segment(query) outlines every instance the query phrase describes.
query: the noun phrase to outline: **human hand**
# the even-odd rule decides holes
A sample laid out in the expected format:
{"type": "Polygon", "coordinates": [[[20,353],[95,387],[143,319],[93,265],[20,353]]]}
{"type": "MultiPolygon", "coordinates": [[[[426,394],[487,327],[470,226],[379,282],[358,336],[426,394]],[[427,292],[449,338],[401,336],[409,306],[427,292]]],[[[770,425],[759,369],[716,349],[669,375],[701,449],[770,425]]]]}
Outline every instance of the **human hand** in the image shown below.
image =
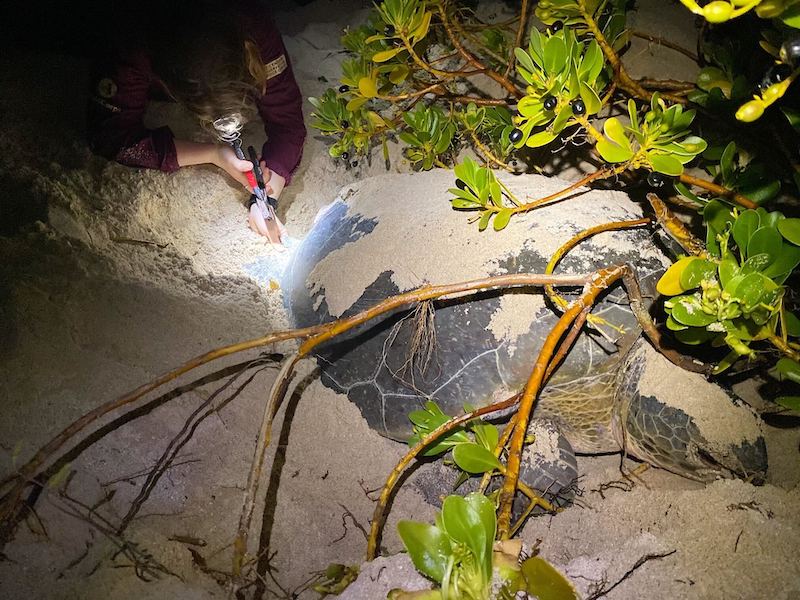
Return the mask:
{"type": "Polygon", "coordinates": [[[264,180],[269,182],[268,186],[270,189],[267,193],[274,198],[278,199],[285,185],[285,178],[270,169],[263,159],[260,159],[260,165],[264,174],[264,180]]]}
{"type": "MultiPolygon", "coordinates": [[[[225,145],[217,146],[217,156],[215,157],[214,164],[224,170],[234,179],[243,185],[249,191],[253,191],[245,173],[253,171],[253,166],[251,162],[247,160],[242,160],[237,157],[234,151],[230,146],[225,145]]],[[[266,187],[266,193],[270,194],[272,190],[268,184],[266,187]]]]}
{"type": "Polygon", "coordinates": [[[286,230],[271,208],[270,210],[272,218],[268,220],[264,218],[261,209],[257,203],[253,203],[249,210],[248,220],[250,227],[254,232],[267,238],[271,243],[282,247],[282,240],[286,234],[286,230]]]}

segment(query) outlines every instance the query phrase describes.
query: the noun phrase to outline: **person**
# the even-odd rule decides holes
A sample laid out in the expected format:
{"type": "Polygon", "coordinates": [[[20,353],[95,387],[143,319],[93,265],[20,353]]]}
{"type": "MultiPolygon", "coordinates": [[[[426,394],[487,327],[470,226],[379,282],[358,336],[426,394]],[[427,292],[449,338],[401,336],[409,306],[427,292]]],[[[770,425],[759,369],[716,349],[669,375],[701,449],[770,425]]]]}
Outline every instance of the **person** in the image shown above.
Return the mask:
{"type": "MultiPolygon", "coordinates": [[[[147,23],[147,33],[118,44],[115,52],[97,63],[87,120],[90,147],[96,153],[128,166],[173,172],[183,167],[202,164],[215,165],[250,191],[246,173],[254,167],[249,161],[238,159],[231,146],[221,141],[201,142],[177,139],[167,126],[148,130],[143,121],[148,102],[153,99],[173,100],[181,103],[197,116],[202,126],[211,132],[214,120],[237,113],[244,122],[261,118],[267,138],[260,156],[267,194],[277,199],[285,186],[289,184],[301,158],[306,131],[303,121],[301,97],[284,44],[272,18],[256,0],[211,3],[195,2],[177,7],[173,18],[159,14],[157,23],[147,23]]],[[[249,206],[249,224],[256,232],[269,237],[261,211],[255,203],[249,206]]]]}

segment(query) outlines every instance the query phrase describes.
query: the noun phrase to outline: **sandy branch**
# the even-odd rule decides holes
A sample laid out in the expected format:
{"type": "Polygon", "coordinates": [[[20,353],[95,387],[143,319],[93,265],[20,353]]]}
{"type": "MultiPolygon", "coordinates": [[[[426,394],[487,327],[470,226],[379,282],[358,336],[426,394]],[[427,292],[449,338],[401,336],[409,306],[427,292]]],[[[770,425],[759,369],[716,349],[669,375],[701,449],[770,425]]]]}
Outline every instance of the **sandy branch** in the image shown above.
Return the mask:
{"type": "Polygon", "coordinates": [[[692,176],[684,172],[679,176],[679,180],[685,184],[697,187],[712,193],[723,197],[745,208],[754,209],[759,206],[747,197],[730,189],[707,180],[692,176]]]}
{"type": "Polygon", "coordinates": [[[522,450],[532,410],[543,384],[548,367],[561,339],[572,324],[585,309],[592,306],[601,292],[620,279],[631,269],[626,266],[614,266],[609,268],[599,270],[594,273],[591,282],[586,284],[584,293],[566,309],[545,340],[523,392],[517,412],[516,422],[511,436],[507,462],[507,472],[499,496],[498,539],[503,540],[510,537],[512,503],[517,487],[521,462],[522,450]]]}

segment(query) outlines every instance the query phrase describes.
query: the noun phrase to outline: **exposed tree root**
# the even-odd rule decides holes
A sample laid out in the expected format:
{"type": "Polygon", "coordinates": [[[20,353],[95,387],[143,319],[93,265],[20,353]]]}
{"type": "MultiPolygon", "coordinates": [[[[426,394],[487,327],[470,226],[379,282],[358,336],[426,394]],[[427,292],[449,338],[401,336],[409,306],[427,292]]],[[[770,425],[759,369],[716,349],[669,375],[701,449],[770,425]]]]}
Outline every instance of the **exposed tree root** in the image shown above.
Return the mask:
{"type": "Polygon", "coordinates": [[[626,580],[638,569],[648,562],[654,560],[663,559],[676,553],[676,549],[671,551],[664,553],[646,555],[637,560],[636,562],[619,580],[609,587],[605,587],[587,597],[587,600],[596,600],[605,596],[615,588],[626,580]]]}

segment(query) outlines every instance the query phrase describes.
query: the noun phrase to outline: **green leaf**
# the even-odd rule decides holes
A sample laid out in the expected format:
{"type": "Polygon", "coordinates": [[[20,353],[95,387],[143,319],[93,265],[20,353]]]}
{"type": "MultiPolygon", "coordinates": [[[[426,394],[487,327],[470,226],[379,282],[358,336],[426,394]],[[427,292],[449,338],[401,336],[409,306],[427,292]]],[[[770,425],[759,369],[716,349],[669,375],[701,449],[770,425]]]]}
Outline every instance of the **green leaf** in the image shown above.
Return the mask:
{"type": "Polygon", "coordinates": [[[675,296],[687,291],[681,284],[681,276],[684,270],[688,267],[690,263],[696,260],[701,260],[696,257],[685,257],[680,259],[668,268],[657,284],[657,290],[661,295],[668,296],[675,296]]]}
{"type": "Polygon", "coordinates": [[[746,275],[753,273],[761,272],[770,262],[770,255],[763,253],[759,254],[754,254],[745,261],[740,270],[740,275],[746,275]]]}
{"type": "Polygon", "coordinates": [[[779,256],[784,243],[776,227],[764,227],[762,226],[753,233],[748,243],[747,252],[748,257],[759,254],[763,254],[767,255],[769,259],[766,264],[773,262],[779,256]]]}
{"type": "Polygon", "coordinates": [[[729,223],[733,222],[734,218],[727,206],[718,200],[710,200],[703,210],[703,218],[708,227],[712,228],[715,233],[721,233],[725,231],[729,223]]]}
{"type": "Polygon", "coordinates": [[[529,54],[521,48],[517,47],[514,51],[518,64],[523,67],[530,72],[534,72],[536,68],[529,54]]]}
{"type": "Polygon", "coordinates": [[[554,140],[558,135],[546,129],[528,137],[526,144],[529,147],[540,147],[548,144],[554,140]]]}
{"type": "Polygon", "coordinates": [[[613,116],[605,121],[604,128],[604,134],[616,144],[626,150],[631,150],[630,142],[625,132],[624,128],[618,119],[613,116]]]}
{"type": "Polygon", "coordinates": [[[475,443],[464,443],[456,446],[453,451],[453,458],[457,466],[468,473],[482,473],[503,467],[493,453],[475,443]]]}
{"type": "Polygon", "coordinates": [[[717,365],[713,370],[713,374],[719,374],[725,371],[729,368],[739,359],[740,355],[736,352],[732,351],[725,356],[717,365]]]}
{"type": "Polygon", "coordinates": [[[553,121],[551,127],[552,132],[557,134],[561,132],[565,127],[569,121],[572,116],[572,108],[568,105],[564,105],[558,113],[556,117],[553,121]]]}
{"type": "Polygon", "coordinates": [[[781,188],[781,184],[779,180],[774,180],[764,181],[761,178],[756,184],[743,183],[740,178],[738,185],[738,191],[757,204],[762,204],[772,199],[777,195],[781,188]]]}
{"type": "Polygon", "coordinates": [[[469,548],[478,564],[485,579],[489,579],[491,572],[492,546],[494,539],[496,520],[493,504],[481,494],[474,494],[470,494],[472,502],[479,497],[489,504],[491,509],[491,517],[490,522],[484,522],[482,513],[475,509],[473,503],[462,497],[457,495],[448,496],[444,501],[441,514],[441,523],[443,528],[452,540],[469,548]]]}
{"type": "Polygon", "coordinates": [[[787,335],[794,337],[800,337],[800,318],[788,311],[784,311],[784,319],[785,331],[787,335]]]}
{"type": "Polygon", "coordinates": [[[602,102],[596,91],[584,81],[580,81],[580,95],[586,107],[586,114],[591,115],[596,114],[602,107],[602,102]]]}
{"type": "Polygon", "coordinates": [[[579,596],[568,579],[543,558],[536,556],[525,560],[520,567],[526,582],[526,592],[541,600],[578,600],[579,596]]]}
{"type": "Polygon", "coordinates": [[[777,225],[778,230],[786,240],[796,245],[800,246],[800,218],[787,218],[780,221],[777,225]]]}
{"type": "Polygon", "coordinates": [[[720,334],[698,327],[691,327],[685,329],[676,331],[675,336],[680,342],[689,345],[699,345],[707,342],[720,334]]]}
{"type": "Polygon", "coordinates": [[[553,36],[547,40],[544,47],[543,56],[544,68],[547,73],[554,75],[562,71],[566,63],[567,54],[565,42],[560,36],[553,36]]]}
{"type": "Polygon", "coordinates": [[[744,341],[735,334],[730,334],[725,337],[725,342],[734,352],[740,356],[748,356],[752,354],[752,350],[749,348],[749,344],[744,341]]]}
{"type": "Polygon", "coordinates": [[[733,161],[736,153],[736,145],[734,142],[730,142],[726,147],[720,159],[720,165],[723,182],[726,184],[730,184],[734,172],[735,166],[733,161]]]}
{"type": "Polygon", "coordinates": [[[751,308],[755,306],[759,303],[765,292],[765,282],[773,283],[760,273],[750,273],[742,278],[735,287],[731,290],[731,294],[747,307],[751,308]]]}
{"type": "Polygon", "coordinates": [[[647,152],[647,159],[652,169],[657,172],[671,176],[679,176],[683,171],[683,165],[680,160],[671,155],[656,154],[652,152],[647,152]]]}
{"type": "Polygon", "coordinates": [[[465,495],[465,499],[472,512],[477,515],[484,529],[485,535],[492,547],[496,532],[496,522],[495,505],[491,500],[482,494],[475,492],[465,495]]]}
{"type": "Polygon", "coordinates": [[[800,112],[791,108],[787,107],[781,107],[781,110],[784,114],[790,124],[795,131],[800,132],[800,112]]]}
{"type": "Polygon", "coordinates": [[[677,331],[687,330],[689,327],[678,322],[674,319],[668,314],[665,323],[668,330],[679,332],[677,331]]]}
{"type": "Polygon", "coordinates": [[[627,161],[633,157],[633,151],[629,149],[622,147],[617,144],[605,139],[602,139],[597,142],[595,147],[598,152],[605,161],[611,163],[621,163],[627,161]]]}
{"type": "Polygon", "coordinates": [[[779,380],[788,380],[796,383],[800,383],[800,363],[787,357],[780,358],[773,369],[773,372],[779,380]]]}
{"type": "Polygon", "coordinates": [[[447,566],[448,560],[452,552],[450,540],[446,533],[437,527],[424,523],[403,520],[398,523],[398,532],[410,556],[415,567],[422,573],[439,583],[443,580],[447,566]]]}
{"type": "Polygon", "coordinates": [[[491,218],[494,213],[490,210],[485,210],[482,214],[480,218],[478,223],[478,227],[479,231],[484,231],[487,227],[491,218]]]}
{"type": "Polygon", "coordinates": [[[359,91],[364,98],[369,98],[374,97],[378,95],[377,83],[377,79],[374,77],[362,77],[358,83],[358,87],[359,91]]]}
{"type": "Polygon", "coordinates": [[[672,310],[670,314],[675,320],[682,324],[694,327],[704,327],[713,323],[717,320],[716,315],[711,315],[703,312],[699,298],[694,295],[690,296],[684,296],[679,298],[674,301],[672,310]]]}
{"type": "Polygon", "coordinates": [[[733,255],[727,254],[720,262],[718,268],[720,282],[723,288],[727,288],[731,280],[740,273],[739,264],[733,255]]]}
{"type": "Polygon", "coordinates": [[[451,204],[454,209],[475,209],[483,206],[474,200],[459,198],[455,198],[451,200],[451,204]]]}
{"type": "Polygon", "coordinates": [[[627,105],[631,129],[638,130],[639,128],[638,109],[634,100],[630,98],[627,105]]]}
{"type": "Polygon", "coordinates": [[[740,214],[734,223],[732,231],[734,239],[743,256],[747,256],[747,247],[751,236],[760,227],[760,218],[755,210],[746,210],[740,214]]]}
{"type": "Polygon", "coordinates": [[[578,75],[581,81],[593,84],[602,70],[604,65],[604,57],[601,49],[594,39],[589,44],[583,57],[580,65],[578,75]]]}
{"type": "Polygon", "coordinates": [[[505,209],[498,211],[493,221],[493,227],[495,231],[500,231],[505,228],[508,224],[512,215],[511,209],[505,209]]]}
{"type": "Polygon", "coordinates": [[[405,65],[398,65],[393,68],[389,75],[390,82],[396,85],[402,84],[407,78],[410,73],[410,69],[405,65]]]}
{"type": "Polygon", "coordinates": [[[788,409],[796,412],[800,412],[800,396],[782,396],[776,398],[775,401],[778,404],[788,409]]]}
{"type": "Polygon", "coordinates": [[[494,425],[482,423],[476,423],[472,425],[472,429],[476,436],[476,440],[489,451],[494,451],[495,448],[499,440],[499,433],[497,429],[494,425]]]}
{"type": "Polygon", "coordinates": [[[372,60],[377,63],[385,62],[392,59],[405,48],[401,47],[396,48],[390,48],[390,49],[378,52],[373,55],[372,60]]]}
{"type": "Polygon", "coordinates": [[[680,276],[680,285],[685,290],[690,290],[700,286],[702,280],[712,281],[716,279],[717,269],[717,265],[709,260],[699,259],[690,262],[683,271],[680,276]]]}

